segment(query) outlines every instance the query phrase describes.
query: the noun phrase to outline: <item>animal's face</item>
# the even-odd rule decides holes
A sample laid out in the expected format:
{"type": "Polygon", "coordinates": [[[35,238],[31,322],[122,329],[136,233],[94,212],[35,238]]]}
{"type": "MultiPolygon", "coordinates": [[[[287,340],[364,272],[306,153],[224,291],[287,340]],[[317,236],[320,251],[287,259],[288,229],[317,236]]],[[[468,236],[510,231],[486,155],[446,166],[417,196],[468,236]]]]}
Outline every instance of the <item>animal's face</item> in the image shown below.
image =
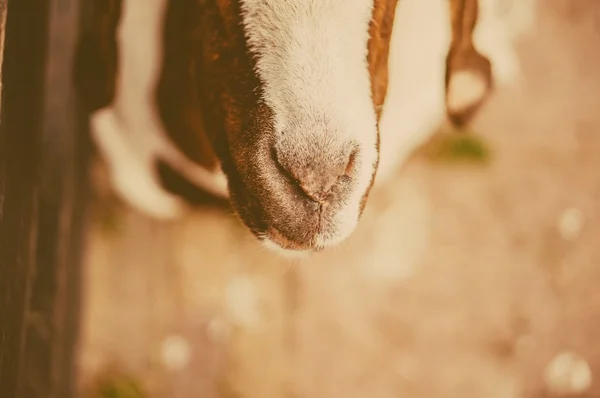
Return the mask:
{"type": "Polygon", "coordinates": [[[355,228],[374,180],[379,158],[379,136],[377,122],[387,85],[387,54],[396,0],[215,0],[199,2],[195,73],[199,96],[202,103],[210,139],[228,179],[232,205],[243,221],[259,239],[285,249],[302,250],[317,250],[343,241],[355,228]]]}

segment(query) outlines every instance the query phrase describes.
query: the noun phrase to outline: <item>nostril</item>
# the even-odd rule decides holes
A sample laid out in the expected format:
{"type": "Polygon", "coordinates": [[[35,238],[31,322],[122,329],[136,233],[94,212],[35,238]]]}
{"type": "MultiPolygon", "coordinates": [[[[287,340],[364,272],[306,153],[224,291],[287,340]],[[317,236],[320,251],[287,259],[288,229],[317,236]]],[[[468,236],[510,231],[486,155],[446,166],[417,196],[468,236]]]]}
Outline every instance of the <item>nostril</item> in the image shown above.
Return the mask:
{"type": "Polygon", "coordinates": [[[314,201],[321,203],[325,202],[333,189],[344,178],[350,178],[354,171],[356,161],[357,149],[350,151],[340,151],[334,154],[327,153],[309,154],[309,156],[300,156],[296,154],[289,156],[275,149],[274,155],[275,159],[283,173],[290,177],[307,196],[314,201]]]}

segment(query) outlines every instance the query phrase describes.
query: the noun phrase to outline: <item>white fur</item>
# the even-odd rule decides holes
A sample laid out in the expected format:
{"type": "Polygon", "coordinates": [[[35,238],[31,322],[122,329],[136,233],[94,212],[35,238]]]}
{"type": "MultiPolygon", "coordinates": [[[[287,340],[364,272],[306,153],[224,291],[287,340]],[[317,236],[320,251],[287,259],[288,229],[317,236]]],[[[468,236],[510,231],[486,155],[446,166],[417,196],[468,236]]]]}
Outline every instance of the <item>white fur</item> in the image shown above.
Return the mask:
{"type": "Polygon", "coordinates": [[[188,160],[168,139],[158,118],[155,105],[155,91],[160,71],[162,52],[162,34],[165,0],[125,0],[117,33],[118,49],[118,72],[114,102],[91,116],[93,137],[109,167],[111,179],[116,190],[123,199],[152,216],[164,219],[176,218],[182,214],[183,206],[179,200],[165,191],[159,184],[154,165],[156,159],[161,158],[197,185],[218,196],[227,197],[227,182],[222,172],[210,172],[188,160]]]}
{"type": "Polygon", "coordinates": [[[332,236],[321,236],[318,243],[327,245],[343,240],[356,227],[360,200],[370,181],[376,159],[376,119],[370,92],[370,80],[366,58],[369,35],[368,28],[372,13],[372,0],[318,0],[296,1],[266,0],[241,0],[244,27],[250,48],[256,55],[257,64],[256,71],[263,84],[265,102],[273,109],[277,140],[292,151],[307,152],[311,150],[311,146],[339,148],[350,142],[360,145],[356,161],[358,182],[353,194],[347,199],[337,217],[338,231],[332,236]]]}
{"type": "Polygon", "coordinates": [[[390,47],[388,90],[380,121],[381,144],[380,153],[380,163],[377,176],[377,183],[385,182],[412,151],[428,137],[445,117],[444,85],[445,59],[450,43],[451,30],[448,0],[399,0],[397,7],[390,47]]]}

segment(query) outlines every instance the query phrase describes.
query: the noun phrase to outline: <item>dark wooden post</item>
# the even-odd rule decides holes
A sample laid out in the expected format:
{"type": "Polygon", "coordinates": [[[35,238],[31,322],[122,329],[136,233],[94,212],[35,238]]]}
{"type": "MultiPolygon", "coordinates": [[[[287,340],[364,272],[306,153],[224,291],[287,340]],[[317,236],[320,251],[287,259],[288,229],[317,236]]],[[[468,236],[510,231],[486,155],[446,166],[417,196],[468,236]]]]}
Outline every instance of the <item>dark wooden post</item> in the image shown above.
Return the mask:
{"type": "Polygon", "coordinates": [[[76,345],[79,311],[80,261],[87,189],[87,161],[88,155],[87,120],[79,109],[72,81],[73,60],[80,29],[80,0],[8,0],[2,83],[2,103],[0,129],[0,397],[33,398],[40,397],[69,398],[74,396],[74,353],[76,345]]]}

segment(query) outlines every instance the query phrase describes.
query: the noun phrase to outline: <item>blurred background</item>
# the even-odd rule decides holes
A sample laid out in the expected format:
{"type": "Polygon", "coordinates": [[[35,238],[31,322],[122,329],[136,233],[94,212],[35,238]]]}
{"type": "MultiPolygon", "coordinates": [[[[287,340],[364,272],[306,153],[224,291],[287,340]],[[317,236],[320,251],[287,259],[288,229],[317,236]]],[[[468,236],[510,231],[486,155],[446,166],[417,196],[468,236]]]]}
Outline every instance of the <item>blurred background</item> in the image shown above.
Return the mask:
{"type": "Polygon", "coordinates": [[[81,332],[77,350],[78,387],[82,397],[251,398],[495,398],[600,397],[600,343],[600,17],[600,3],[593,0],[545,0],[538,7],[535,26],[514,42],[524,78],[512,86],[499,86],[469,128],[479,141],[441,148],[436,138],[450,133],[442,125],[432,141],[415,152],[390,183],[374,189],[358,230],[342,246],[298,260],[283,259],[261,247],[230,212],[207,207],[176,223],[153,222],[117,201],[108,185],[103,164],[95,160],[90,171],[93,199],[84,249],[81,332]]]}

